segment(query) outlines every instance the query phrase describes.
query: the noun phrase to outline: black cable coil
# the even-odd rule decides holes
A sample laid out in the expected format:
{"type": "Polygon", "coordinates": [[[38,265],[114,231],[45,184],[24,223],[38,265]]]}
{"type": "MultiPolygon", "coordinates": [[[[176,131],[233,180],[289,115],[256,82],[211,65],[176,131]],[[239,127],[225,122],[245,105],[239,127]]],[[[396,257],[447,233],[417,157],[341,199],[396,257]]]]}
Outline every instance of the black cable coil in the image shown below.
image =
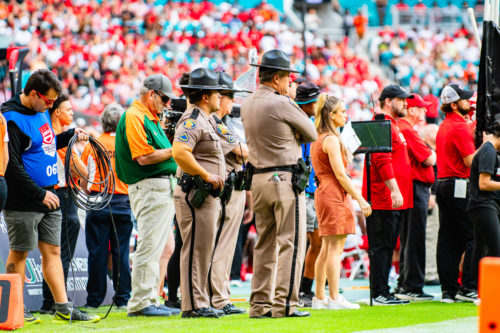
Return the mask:
{"type": "Polygon", "coordinates": [[[96,174],[100,174],[102,179],[98,182],[91,181],[84,176],[77,168],[73,168],[79,177],[73,177],[71,170],[71,165],[74,165],[74,160],[72,152],[73,145],[77,140],[79,136],[75,135],[71,139],[68,144],[67,152],[65,158],[65,175],[68,191],[76,206],[84,210],[98,210],[107,207],[113,195],[115,188],[114,173],[108,152],[104,146],[99,142],[91,137],[89,137],[89,141],[95,161],[96,167],[96,174]],[[99,185],[99,190],[92,193],[86,193],[78,183],[78,178],[84,179],[89,185],[99,185]]]}

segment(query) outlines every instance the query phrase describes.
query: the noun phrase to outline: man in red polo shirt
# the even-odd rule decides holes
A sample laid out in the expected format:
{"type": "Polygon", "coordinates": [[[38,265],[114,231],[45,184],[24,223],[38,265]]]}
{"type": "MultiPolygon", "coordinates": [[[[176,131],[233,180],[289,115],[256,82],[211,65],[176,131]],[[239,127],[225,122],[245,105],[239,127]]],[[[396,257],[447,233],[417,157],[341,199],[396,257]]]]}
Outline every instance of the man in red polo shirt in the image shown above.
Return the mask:
{"type": "Polygon", "coordinates": [[[468,194],[467,188],[471,165],[475,151],[473,136],[471,129],[464,118],[470,110],[469,100],[474,92],[466,91],[455,84],[449,84],[443,88],[441,95],[441,109],[447,116],[440,126],[436,139],[437,166],[438,170],[436,192],[436,197],[439,209],[439,226],[437,252],[437,266],[442,292],[442,303],[453,303],[457,300],[470,301],[477,299],[477,287],[471,270],[473,239],[472,224],[465,211],[468,203],[468,194]],[[460,262],[465,251],[461,288],[457,282],[460,262]]]}
{"type": "Polygon", "coordinates": [[[413,94],[414,99],[407,99],[407,115],[397,121],[398,125],[406,140],[411,164],[411,171],[413,178],[413,208],[409,209],[407,219],[401,224],[400,239],[400,272],[397,289],[395,296],[400,299],[404,299],[412,301],[433,299],[432,295],[424,294],[423,289],[425,278],[425,248],[427,213],[430,194],[430,187],[434,182],[434,175],[433,166],[436,162],[436,153],[426,145],[414,128],[417,124],[425,121],[426,109],[430,104],[424,101],[420,95],[413,94]]]}
{"type": "MultiPolygon", "coordinates": [[[[408,303],[408,300],[399,300],[390,294],[388,282],[389,274],[391,268],[392,256],[398,237],[401,222],[405,217],[408,208],[412,208],[413,202],[412,180],[410,171],[411,166],[407,148],[407,143],[404,136],[397,125],[396,120],[406,115],[407,99],[413,97],[397,85],[390,85],[384,88],[379,98],[381,110],[387,120],[391,120],[392,144],[392,153],[373,153],[370,170],[372,215],[367,218],[368,235],[370,248],[373,253],[370,260],[371,282],[373,301],[374,305],[395,305],[408,303]]],[[[367,180],[365,167],[363,179],[363,196],[367,200],[367,180]]]]}

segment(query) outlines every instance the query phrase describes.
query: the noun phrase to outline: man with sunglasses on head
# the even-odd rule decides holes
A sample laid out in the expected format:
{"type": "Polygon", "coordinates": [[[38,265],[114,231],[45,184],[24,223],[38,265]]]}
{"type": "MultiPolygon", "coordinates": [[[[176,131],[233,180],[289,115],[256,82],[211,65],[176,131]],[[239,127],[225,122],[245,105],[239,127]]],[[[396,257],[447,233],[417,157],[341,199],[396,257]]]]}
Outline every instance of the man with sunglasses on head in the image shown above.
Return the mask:
{"type": "Polygon", "coordinates": [[[173,178],[177,169],[177,165],[172,157],[171,144],[161,128],[159,116],[171,98],[175,98],[170,80],[162,74],[153,74],[146,78],[140,90],[140,96],[121,117],[117,127],[115,140],[116,154],[115,162],[117,175],[120,180],[128,185],[130,203],[133,215],[137,218],[138,234],[137,245],[132,266],[132,294],[127,306],[128,316],[167,316],[179,314],[179,310],[166,307],[158,300],[159,261],[167,240],[174,216],[173,187],[173,178]]]}
{"type": "MultiPolygon", "coordinates": [[[[79,140],[88,140],[87,134],[82,129],[71,129],[55,136],[47,110],[51,107],[61,92],[61,85],[55,74],[48,70],[43,69],[35,72],[30,76],[22,93],[13,97],[2,105],[1,110],[6,120],[9,134],[9,162],[5,176],[8,187],[8,195],[4,213],[9,239],[10,250],[6,265],[7,273],[20,274],[24,281],[26,261],[29,252],[38,247],[41,253],[43,274],[54,298],[56,319],[64,320],[97,322],[101,319],[97,316],[86,314],[74,308],[68,300],[60,254],[61,228],[61,213],[59,200],[53,187],[58,183],[57,155],[56,150],[67,146],[70,139],[77,133],[79,140]]],[[[25,308],[25,323],[41,323],[40,318],[35,317],[25,308]]]]}

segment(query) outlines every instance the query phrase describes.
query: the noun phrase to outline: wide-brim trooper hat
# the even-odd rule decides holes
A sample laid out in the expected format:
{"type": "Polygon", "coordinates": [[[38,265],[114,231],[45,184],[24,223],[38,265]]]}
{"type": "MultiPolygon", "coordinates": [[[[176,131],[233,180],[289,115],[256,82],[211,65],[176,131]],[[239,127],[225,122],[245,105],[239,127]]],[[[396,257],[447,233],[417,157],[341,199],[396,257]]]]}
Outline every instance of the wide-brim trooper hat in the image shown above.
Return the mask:
{"type": "Polygon", "coordinates": [[[250,92],[252,91],[235,89],[234,87],[234,83],[230,75],[224,72],[219,72],[219,86],[223,87],[219,90],[223,91],[235,92],[243,92],[252,93],[250,92]]]}
{"type": "Polygon", "coordinates": [[[283,51],[275,49],[276,50],[271,50],[266,52],[262,57],[260,64],[250,64],[253,66],[265,68],[269,68],[287,71],[295,73],[300,73],[291,67],[290,60],[289,58],[283,51]]]}
{"type": "Polygon", "coordinates": [[[207,68],[197,68],[191,72],[188,83],[187,85],[181,85],[180,87],[185,89],[192,90],[224,90],[219,84],[219,73],[207,68]]]}

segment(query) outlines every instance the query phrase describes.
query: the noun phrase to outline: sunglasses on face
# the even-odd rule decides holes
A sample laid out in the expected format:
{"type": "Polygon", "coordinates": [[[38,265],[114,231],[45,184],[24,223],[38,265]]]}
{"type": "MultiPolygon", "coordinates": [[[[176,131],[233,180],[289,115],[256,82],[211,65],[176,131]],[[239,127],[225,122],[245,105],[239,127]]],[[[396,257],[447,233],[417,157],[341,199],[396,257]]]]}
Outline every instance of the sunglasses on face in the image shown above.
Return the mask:
{"type": "Polygon", "coordinates": [[[44,95],[41,94],[37,91],[35,91],[40,98],[48,105],[52,104],[55,102],[55,98],[54,100],[47,99],[44,95]]]}
{"type": "Polygon", "coordinates": [[[234,93],[220,93],[221,96],[225,96],[231,99],[234,99],[234,93]]]}
{"type": "Polygon", "coordinates": [[[162,103],[164,104],[169,103],[167,102],[171,99],[169,97],[158,92],[159,91],[154,91],[161,99],[162,103]]]}

